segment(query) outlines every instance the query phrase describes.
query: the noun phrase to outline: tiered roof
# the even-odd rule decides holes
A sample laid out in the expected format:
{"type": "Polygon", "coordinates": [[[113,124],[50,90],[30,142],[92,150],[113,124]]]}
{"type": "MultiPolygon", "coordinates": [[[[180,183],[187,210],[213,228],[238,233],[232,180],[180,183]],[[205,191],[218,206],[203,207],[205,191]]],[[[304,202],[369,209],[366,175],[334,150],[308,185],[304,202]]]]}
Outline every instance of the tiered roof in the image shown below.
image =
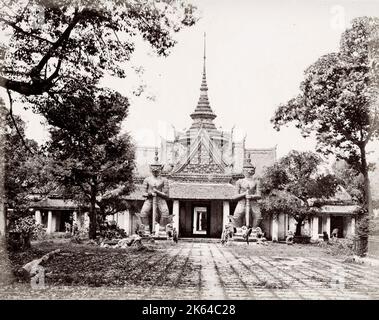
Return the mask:
{"type": "Polygon", "coordinates": [[[216,127],[213,121],[216,117],[216,115],[211,108],[208,96],[208,89],[206,77],[206,51],[205,34],[204,36],[204,46],[203,69],[202,80],[200,90],[200,95],[199,100],[194,112],[189,116],[194,120],[190,128],[191,129],[198,129],[203,128],[207,129],[216,130],[216,127]]]}

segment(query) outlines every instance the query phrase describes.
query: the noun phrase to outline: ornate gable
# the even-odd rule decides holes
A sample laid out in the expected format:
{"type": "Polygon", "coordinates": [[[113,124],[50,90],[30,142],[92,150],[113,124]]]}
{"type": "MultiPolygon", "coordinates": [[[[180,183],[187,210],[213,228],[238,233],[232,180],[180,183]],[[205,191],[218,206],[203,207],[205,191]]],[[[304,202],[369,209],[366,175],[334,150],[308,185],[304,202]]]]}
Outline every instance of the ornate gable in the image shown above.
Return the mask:
{"type": "Polygon", "coordinates": [[[207,131],[203,128],[198,131],[198,133],[194,140],[189,149],[189,153],[184,156],[174,170],[174,173],[195,174],[224,174],[226,165],[221,156],[220,152],[217,147],[212,141],[207,131]]]}

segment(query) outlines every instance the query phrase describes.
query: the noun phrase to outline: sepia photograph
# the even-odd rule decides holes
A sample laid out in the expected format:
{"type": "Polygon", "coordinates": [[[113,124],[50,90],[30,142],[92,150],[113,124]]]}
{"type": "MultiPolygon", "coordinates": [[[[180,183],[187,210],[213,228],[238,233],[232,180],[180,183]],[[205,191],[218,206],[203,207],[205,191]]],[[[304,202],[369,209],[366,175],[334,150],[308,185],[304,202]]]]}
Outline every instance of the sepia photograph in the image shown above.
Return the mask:
{"type": "Polygon", "coordinates": [[[164,317],[240,315],[237,301],[276,300],[379,300],[379,2],[375,0],[265,0],[0,0],[0,300],[111,300],[136,301],[140,303],[136,314],[146,318],[164,317]],[[194,301],[178,307],[177,302],[194,301]]]}

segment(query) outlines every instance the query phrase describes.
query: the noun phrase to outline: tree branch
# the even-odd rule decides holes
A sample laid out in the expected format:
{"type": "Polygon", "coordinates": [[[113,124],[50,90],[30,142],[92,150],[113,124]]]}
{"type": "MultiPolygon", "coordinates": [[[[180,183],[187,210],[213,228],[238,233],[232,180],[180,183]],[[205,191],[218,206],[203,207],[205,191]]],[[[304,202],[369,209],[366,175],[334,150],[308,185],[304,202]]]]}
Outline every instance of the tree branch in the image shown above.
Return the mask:
{"type": "Polygon", "coordinates": [[[15,22],[10,21],[0,17],[0,22],[3,22],[7,25],[11,27],[17,31],[27,36],[29,36],[41,41],[46,42],[50,44],[53,44],[53,42],[37,35],[32,33],[33,32],[28,32],[21,28],[22,27],[17,26],[15,22]]]}
{"type": "Polygon", "coordinates": [[[27,145],[18,127],[14,117],[13,114],[13,102],[10,91],[8,88],[7,92],[9,99],[10,105],[10,109],[9,113],[12,120],[14,126],[17,132],[17,133],[21,139],[22,142],[27,151],[31,154],[34,155],[34,154],[31,150],[27,145]]]}

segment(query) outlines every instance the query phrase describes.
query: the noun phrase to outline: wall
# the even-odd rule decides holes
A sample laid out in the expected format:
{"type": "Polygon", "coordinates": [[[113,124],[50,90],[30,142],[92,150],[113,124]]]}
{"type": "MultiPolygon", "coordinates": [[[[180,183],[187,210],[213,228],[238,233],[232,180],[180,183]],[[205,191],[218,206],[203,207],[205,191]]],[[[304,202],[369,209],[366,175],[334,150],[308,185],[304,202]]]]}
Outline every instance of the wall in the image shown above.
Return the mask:
{"type": "Polygon", "coordinates": [[[179,206],[180,204],[179,211],[179,236],[186,237],[191,237],[192,235],[192,227],[191,206],[191,202],[187,201],[180,201],[179,206]]]}
{"type": "Polygon", "coordinates": [[[223,202],[221,201],[211,201],[211,206],[210,227],[210,237],[213,237],[220,238],[222,233],[223,219],[223,202]]]}
{"type": "Polygon", "coordinates": [[[285,240],[287,232],[287,219],[285,214],[279,214],[279,223],[278,236],[278,240],[285,240]]]}

